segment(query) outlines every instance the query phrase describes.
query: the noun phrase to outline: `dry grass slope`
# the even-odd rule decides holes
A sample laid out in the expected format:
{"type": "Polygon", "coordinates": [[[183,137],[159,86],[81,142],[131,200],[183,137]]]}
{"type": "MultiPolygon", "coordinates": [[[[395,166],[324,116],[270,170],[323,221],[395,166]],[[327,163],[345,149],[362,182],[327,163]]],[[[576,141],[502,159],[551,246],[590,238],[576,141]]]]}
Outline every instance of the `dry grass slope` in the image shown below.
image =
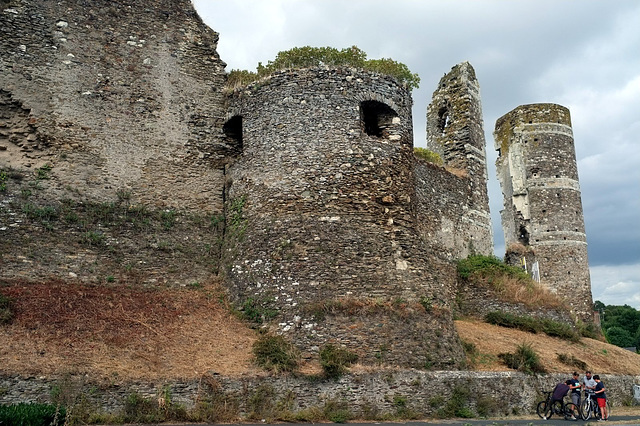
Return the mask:
{"type": "Polygon", "coordinates": [[[165,288],[143,289],[120,286],[92,286],[54,280],[36,283],[19,280],[5,281],[0,286],[0,292],[13,300],[14,319],[11,324],[0,327],[0,372],[7,374],[47,375],[52,374],[81,373],[110,380],[180,378],[199,377],[206,372],[213,371],[233,376],[254,372],[251,361],[251,349],[256,333],[231,314],[218,284],[210,283],[198,288],[165,288]]]}
{"type": "MultiPolygon", "coordinates": [[[[151,380],[181,378],[197,378],[210,371],[231,376],[262,374],[252,363],[251,349],[257,333],[231,313],[220,285],[214,282],[195,288],[134,288],[122,285],[87,285],[54,279],[40,283],[21,280],[0,281],[0,292],[13,300],[14,321],[9,325],[0,326],[0,374],[46,375],[84,373],[93,377],[111,380],[151,380]]],[[[575,368],[562,364],[557,358],[558,354],[570,354],[584,362],[595,372],[607,374],[640,374],[640,356],[599,341],[584,338],[577,343],[495,326],[474,320],[458,320],[456,324],[461,340],[475,345],[478,355],[475,360],[475,370],[497,371],[506,369],[497,357],[498,353],[511,351],[524,342],[530,343],[540,355],[547,370],[551,372],[566,372],[575,368]]],[[[318,372],[317,362],[301,366],[303,371],[318,372]]],[[[356,369],[368,369],[372,367],[355,366],[356,369]]]]}

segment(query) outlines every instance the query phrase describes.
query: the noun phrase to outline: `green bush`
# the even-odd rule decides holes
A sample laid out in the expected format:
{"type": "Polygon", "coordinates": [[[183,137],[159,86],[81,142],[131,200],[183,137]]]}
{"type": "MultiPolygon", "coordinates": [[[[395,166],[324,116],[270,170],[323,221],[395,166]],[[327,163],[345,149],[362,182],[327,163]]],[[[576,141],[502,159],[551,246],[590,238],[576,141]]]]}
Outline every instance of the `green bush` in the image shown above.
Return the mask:
{"type": "Polygon", "coordinates": [[[5,192],[7,188],[6,183],[8,179],[8,175],[7,174],[4,170],[0,170],[0,192],[5,192]]]}
{"type": "Polygon", "coordinates": [[[163,412],[158,408],[158,404],[151,400],[142,396],[137,393],[133,393],[126,396],[124,407],[124,417],[125,421],[133,423],[156,423],[166,420],[163,412]]]}
{"type": "Polygon", "coordinates": [[[571,366],[584,371],[588,368],[587,364],[583,361],[576,358],[572,355],[568,354],[557,354],[557,359],[561,362],[566,365],[571,366]]]}
{"type": "Polygon", "coordinates": [[[228,85],[232,86],[239,85],[245,85],[282,69],[299,68],[307,68],[326,65],[331,66],[349,66],[389,75],[411,88],[415,88],[419,86],[420,79],[417,74],[411,73],[406,65],[387,58],[372,60],[368,60],[365,52],[355,46],[340,50],[330,47],[315,47],[305,46],[293,48],[289,50],[279,52],[274,60],[268,62],[266,66],[259,63],[256,72],[241,70],[232,70],[228,76],[228,85]]]}
{"type": "Polygon", "coordinates": [[[518,346],[515,353],[504,353],[498,354],[498,357],[502,359],[508,367],[522,372],[528,374],[546,373],[546,371],[542,365],[539,356],[529,343],[524,343],[518,346]]]}
{"type": "Polygon", "coordinates": [[[601,336],[601,332],[596,325],[592,322],[585,323],[585,322],[579,320],[577,323],[578,332],[581,336],[593,339],[597,339],[601,336]]]}
{"type": "Polygon", "coordinates": [[[437,153],[428,149],[419,147],[414,147],[414,155],[417,157],[438,165],[443,165],[443,160],[441,156],[437,153]]]}
{"type": "Polygon", "coordinates": [[[268,370],[278,372],[293,371],[298,367],[300,354],[298,349],[291,343],[287,341],[284,337],[276,335],[266,334],[260,337],[253,345],[253,351],[257,365],[268,370]]]}
{"type": "Polygon", "coordinates": [[[519,316],[507,312],[495,311],[490,311],[485,316],[485,321],[488,323],[509,328],[513,328],[532,333],[537,333],[542,330],[542,326],[538,320],[529,316],[519,316]]]}
{"type": "Polygon", "coordinates": [[[62,407],[57,407],[51,404],[31,403],[21,403],[13,405],[0,405],[0,425],[25,426],[39,426],[62,425],[66,416],[66,410],[62,407]]]}
{"type": "Polygon", "coordinates": [[[337,423],[345,423],[353,417],[351,412],[346,401],[341,401],[331,400],[326,402],[323,411],[324,417],[332,422],[337,423]]]}
{"type": "Polygon", "coordinates": [[[542,331],[549,336],[556,337],[566,340],[577,342],[580,340],[580,335],[568,324],[548,319],[541,319],[542,331]]]}
{"type": "Polygon", "coordinates": [[[512,314],[507,312],[497,311],[490,311],[485,316],[485,321],[488,323],[505,327],[513,328],[532,333],[542,332],[552,337],[556,337],[574,342],[578,342],[581,336],[568,324],[548,319],[539,319],[528,316],[521,316],[512,314]]]}
{"type": "Polygon", "coordinates": [[[495,256],[475,255],[471,255],[465,259],[462,259],[457,262],[457,271],[459,276],[465,279],[471,278],[473,274],[480,274],[486,277],[505,275],[517,279],[531,280],[525,271],[520,268],[508,265],[495,256]]]}
{"type": "Polygon", "coordinates": [[[320,350],[320,362],[323,370],[326,377],[336,379],[343,375],[346,371],[347,367],[356,362],[358,358],[357,354],[355,354],[345,349],[339,348],[331,344],[327,344],[320,350]]]}
{"type": "Polygon", "coordinates": [[[245,319],[258,324],[262,324],[270,321],[276,317],[279,310],[269,307],[270,301],[260,300],[249,298],[242,304],[242,315],[245,319]]]}

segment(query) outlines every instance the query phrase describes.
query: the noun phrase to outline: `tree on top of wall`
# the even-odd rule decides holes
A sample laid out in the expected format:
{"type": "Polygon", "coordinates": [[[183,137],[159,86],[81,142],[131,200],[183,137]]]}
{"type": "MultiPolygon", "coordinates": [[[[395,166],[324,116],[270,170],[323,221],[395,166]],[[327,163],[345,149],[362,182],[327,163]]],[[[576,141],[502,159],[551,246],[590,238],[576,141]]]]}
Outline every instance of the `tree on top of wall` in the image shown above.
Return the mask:
{"type": "Polygon", "coordinates": [[[289,50],[279,52],[274,60],[269,62],[265,65],[259,63],[255,72],[244,70],[232,70],[228,76],[228,84],[232,87],[247,84],[258,79],[269,75],[278,70],[296,68],[306,68],[320,66],[350,66],[389,75],[395,78],[401,83],[413,89],[419,87],[420,77],[415,73],[411,73],[406,65],[388,58],[376,59],[367,59],[367,54],[356,46],[339,50],[331,47],[317,47],[306,46],[293,48],[289,50]]]}

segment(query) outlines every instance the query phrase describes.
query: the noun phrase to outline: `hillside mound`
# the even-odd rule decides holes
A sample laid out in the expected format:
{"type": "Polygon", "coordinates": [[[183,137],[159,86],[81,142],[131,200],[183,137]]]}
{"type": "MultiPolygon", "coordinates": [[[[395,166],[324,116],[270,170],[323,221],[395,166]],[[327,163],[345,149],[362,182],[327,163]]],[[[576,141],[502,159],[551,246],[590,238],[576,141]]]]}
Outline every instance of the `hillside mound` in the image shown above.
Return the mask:
{"type": "MultiPolygon", "coordinates": [[[[213,282],[201,285],[178,288],[140,288],[118,285],[90,285],[53,280],[38,282],[19,280],[2,280],[0,284],[0,292],[12,300],[13,322],[0,327],[0,373],[30,375],[81,374],[113,380],[152,380],[178,378],[196,378],[209,371],[229,376],[256,375],[262,373],[252,363],[251,347],[258,334],[234,314],[219,283],[213,282]]],[[[558,361],[558,354],[571,355],[597,373],[640,375],[640,356],[600,341],[584,338],[578,343],[491,325],[475,320],[457,320],[456,326],[461,339],[466,343],[475,345],[475,355],[470,364],[475,370],[496,371],[507,370],[496,355],[502,352],[512,352],[521,343],[529,343],[539,354],[548,372],[568,372],[578,368],[558,361]]],[[[318,365],[304,365],[304,372],[319,372],[318,365]]]]}
{"type": "Polygon", "coordinates": [[[485,323],[478,320],[456,320],[456,327],[460,338],[464,342],[475,346],[475,355],[469,360],[475,370],[482,371],[503,371],[507,368],[498,357],[498,353],[514,352],[518,346],[524,343],[530,345],[539,356],[546,371],[553,373],[568,373],[575,370],[582,371],[586,367],[599,374],[640,375],[640,355],[598,340],[583,337],[579,342],[572,342],[541,334],[534,334],[515,329],[506,328],[485,323]]]}
{"type": "Polygon", "coordinates": [[[233,315],[218,284],[214,283],[183,288],[135,288],[127,286],[97,286],[68,283],[56,280],[37,283],[15,280],[9,281],[0,282],[0,292],[11,299],[14,318],[11,324],[0,326],[0,373],[6,374],[42,375],[59,374],[87,374],[94,377],[125,380],[134,379],[193,378],[212,371],[231,376],[254,372],[251,363],[251,347],[256,337],[254,332],[242,321],[233,315]]]}

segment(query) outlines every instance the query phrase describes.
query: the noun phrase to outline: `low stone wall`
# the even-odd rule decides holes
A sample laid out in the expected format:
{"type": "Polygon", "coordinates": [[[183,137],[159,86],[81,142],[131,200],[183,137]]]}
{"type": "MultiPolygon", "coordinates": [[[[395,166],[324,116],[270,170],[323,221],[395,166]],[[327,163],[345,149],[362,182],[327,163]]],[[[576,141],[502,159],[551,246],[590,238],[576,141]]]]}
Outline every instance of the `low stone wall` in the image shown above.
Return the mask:
{"type": "MultiPolygon", "coordinates": [[[[461,398],[465,407],[475,414],[483,407],[494,415],[524,414],[533,412],[544,391],[552,389],[556,383],[566,380],[567,375],[555,374],[532,376],[516,372],[496,372],[388,370],[376,372],[348,374],[337,380],[321,380],[308,377],[279,376],[231,378],[209,373],[198,380],[119,383],[97,383],[80,376],[68,376],[64,378],[26,377],[11,375],[0,376],[0,404],[12,404],[22,402],[49,402],[54,393],[69,400],[77,400],[80,395],[98,411],[117,412],[123,409],[126,397],[134,393],[152,400],[168,395],[171,402],[181,404],[189,409],[202,399],[211,400],[211,395],[223,393],[227,401],[232,400],[239,404],[238,416],[245,416],[254,409],[251,405],[252,397],[259,394],[273,399],[273,403],[287,399],[292,403],[292,412],[314,407],[323,407],[329,402],[344,402],[354,416],[361,417],[375,413],[380,416],[386,413],[397,413],[400,405],[420,417],[432,417],[453,398],[461,398]]],[[[601,374],[612,406],[619,406],[633,396],[633,385],[640,383],[640,376],[618,376],[601,374]]]]}
{"type": "Polygon", "coordinates": [[[458,297],[458,307],[460,315],[471,316],[477,318],[483,319],[487,313],[495,311],[508,312],[515,315],[526,316],[543,319],[548,319],[572,325],[576,324],[568,310],[557,309],[553,309],[543,306],[539,308],[528,307],[521,303],[514,303],[500,300],[499,296],[495,292],[488,288],[483,288],[477,285],[463,282],[459,290],[458,297]]]}

